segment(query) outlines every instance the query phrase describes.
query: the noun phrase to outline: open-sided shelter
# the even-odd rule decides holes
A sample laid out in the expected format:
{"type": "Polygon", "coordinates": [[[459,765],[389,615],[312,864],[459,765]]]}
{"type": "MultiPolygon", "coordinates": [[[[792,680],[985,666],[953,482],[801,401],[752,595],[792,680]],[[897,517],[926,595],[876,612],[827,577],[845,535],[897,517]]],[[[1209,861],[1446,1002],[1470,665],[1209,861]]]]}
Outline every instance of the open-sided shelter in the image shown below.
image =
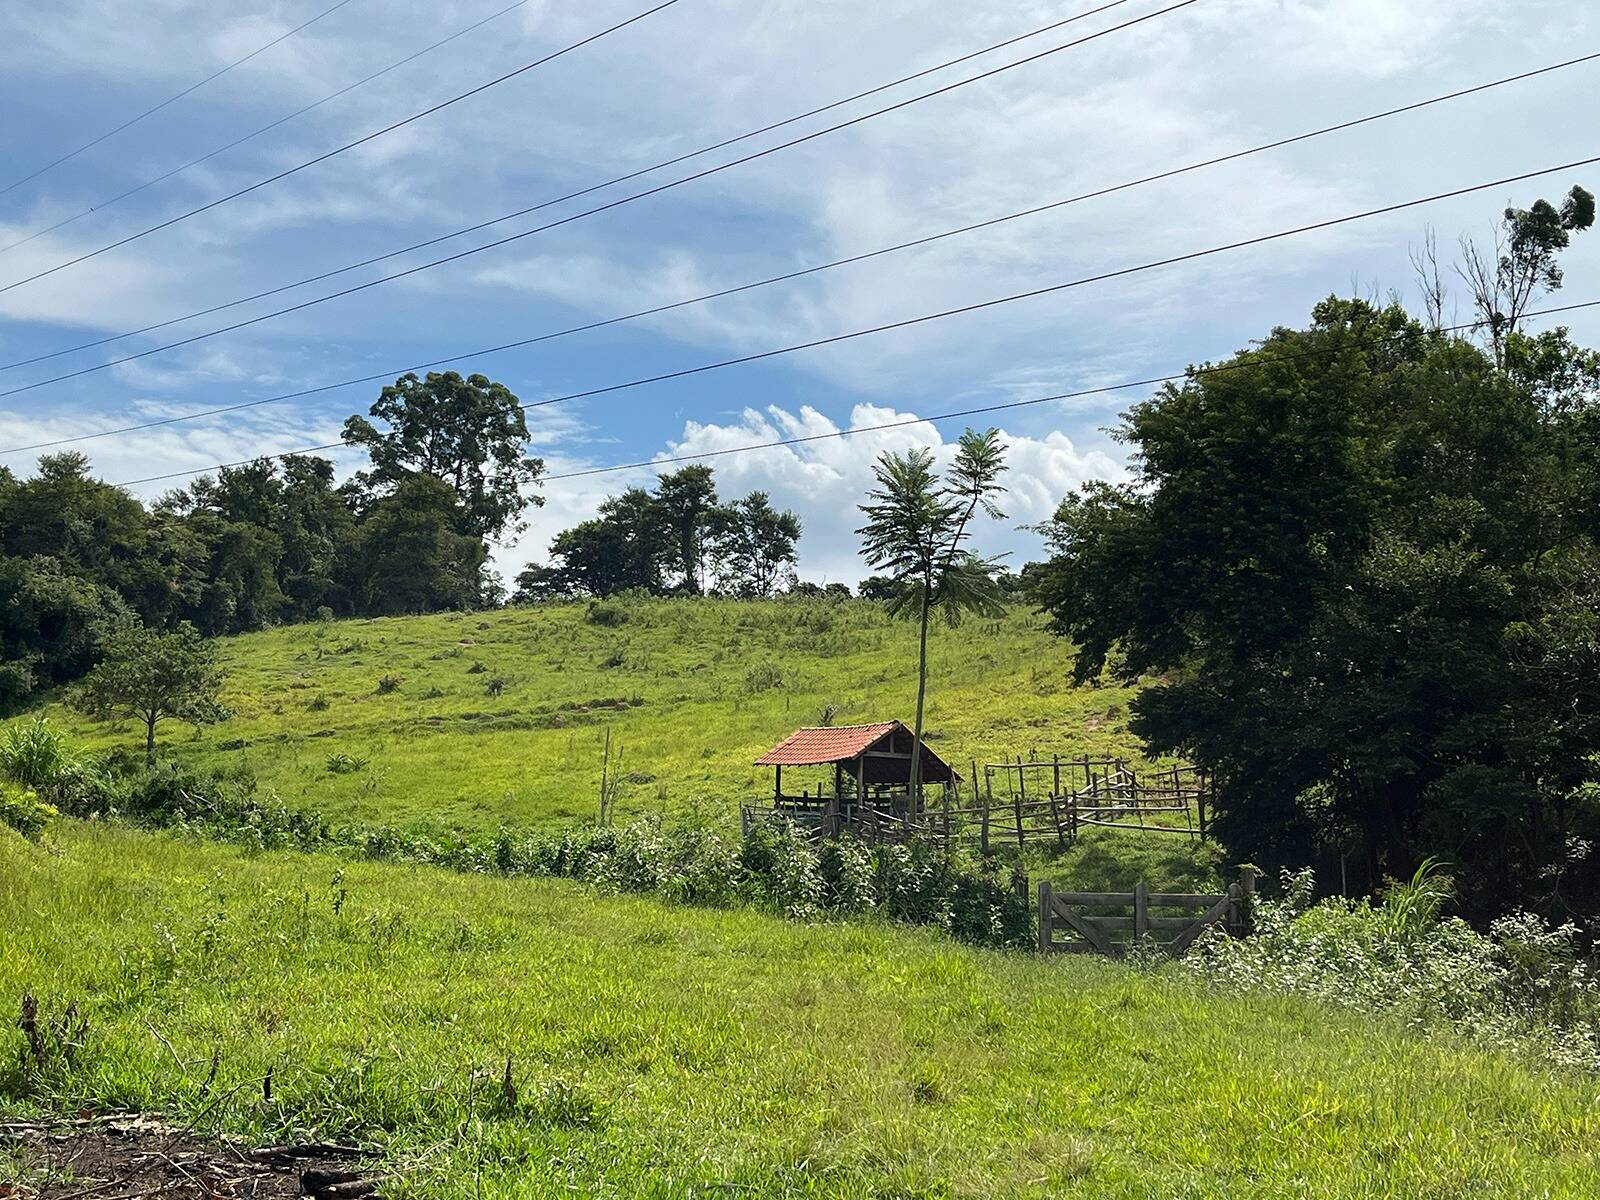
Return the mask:
{"type": "MultiPolygon", "coordinates": [[[[868,724],[798,729],[755,762],[774,769],[773,801],[775,810],[790,816],[814,821],[835,832],[856,807],[869,806],[902,815],[914,815],[923,805],[910,796],[913,733],[906,725],[899,720],[868,724]],[[816,776],[816,784],[785,790],[784,768],[832,768],[816,776]]],[[[959,783],[959,774],[924,743],[921,748],[921,777],[924,788],[959,783]]],[[[791,782],[798,774],[791,769],[791,782]]]]}

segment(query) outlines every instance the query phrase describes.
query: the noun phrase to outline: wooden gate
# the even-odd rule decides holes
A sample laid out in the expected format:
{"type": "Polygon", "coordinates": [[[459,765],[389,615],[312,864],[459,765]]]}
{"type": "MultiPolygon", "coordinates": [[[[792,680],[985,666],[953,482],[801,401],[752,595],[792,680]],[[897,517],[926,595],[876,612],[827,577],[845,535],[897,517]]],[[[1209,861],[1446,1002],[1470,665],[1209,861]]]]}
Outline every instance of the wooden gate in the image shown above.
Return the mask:
{"type": "Polygon", "coordinates": [[[1038,888],[1039,918],[1039,949],[1046,953],[1094,953],[1120,958],[1134,946],[1143,945],[1175,957],[1183,955],[1207,927],[1220,924],[1236,937],[1246,934],[1255,890],[1255,871],[1247,867],[1224,894],[1154,893],[1141,882],[1132,893],[1056,892],[1049,881],[1041,881],[1038,888]]]}

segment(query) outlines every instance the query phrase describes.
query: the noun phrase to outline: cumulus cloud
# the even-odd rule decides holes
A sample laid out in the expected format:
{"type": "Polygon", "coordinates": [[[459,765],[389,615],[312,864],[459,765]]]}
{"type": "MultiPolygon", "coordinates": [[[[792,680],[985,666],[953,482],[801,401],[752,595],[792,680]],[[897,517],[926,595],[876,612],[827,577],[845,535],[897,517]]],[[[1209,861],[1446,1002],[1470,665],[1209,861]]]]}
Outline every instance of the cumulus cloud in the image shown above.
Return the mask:
{"type": "MultiPolygon", "coordinates": [[[[726,499],[755,490],[766,491],[776,506],[796,511],[806,529],[800,546],[800,575],[815,581],[856,581],[869,572],[857,555],[858,506],[872,485],[872,465],[881,453],[919,447],[931,450],[942,468],[953,459],[957,429],[923,422],[838,437],[841,430],[889,425],[914,420],[916,413],[863,402],[852,409],[846,422],[836,423],[812,407],[748,409],[726,423],[690,421],[659,455],[663,460],[695,456],[714,468],[720,494],[726,499]],[[811,439],[798,444],[744,452],[744,447],[797,438],[811,439]]],[[[1038,537],[1022,528],[1047,519],[1065,494],[1089,479],[1122,479],[1125,468],[1105,451],[1081,448],[1060,431],[1036,437],[1002,431],[1008,460],[1006,520],[981,526],[975,545],[984,554],[1009,554],[1018,566],[1041,551],[1038,537]]],[[[542,561],[552,535],[593,514],[602,500],[634,484],[650,486],[656,473],[676,469],[677,463],[662,463],[660,467],[549,482],[545,507],[534,512],[528,533],[499,556],[501,567],[511,575],[528,561],[542,561]]],[[[584,469],[591,462],[564,456],[550,460],[552,473],[584,469]]]]}

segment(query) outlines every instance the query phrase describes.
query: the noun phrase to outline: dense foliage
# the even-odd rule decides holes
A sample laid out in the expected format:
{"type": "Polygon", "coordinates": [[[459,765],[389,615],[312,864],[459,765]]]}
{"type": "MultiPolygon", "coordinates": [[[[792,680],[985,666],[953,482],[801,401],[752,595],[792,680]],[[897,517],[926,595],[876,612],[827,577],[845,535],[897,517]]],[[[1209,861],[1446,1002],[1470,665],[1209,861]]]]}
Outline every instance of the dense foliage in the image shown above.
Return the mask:
{"type": "MultiPolygon", "coordinates": [[[[1522,903],[1553,911],[1583,911],[1600,893],[1600,862],[1586,855],[1600,825],[1592,788],[1600,731],[1600,356],[1573,346],[1563,329],[1533,336],[1500,319],[1491,292],[1480,302],[1495,335],[1486,348],[1415,321],[1397,306],[1331,299],[1317,306],[1306,330],[1283,329],[1222,365],[1198,369],[1127,414],[1121,436],[1136,449],[1136,478],[1126,485],[1092,484],[1065,501],[1047,528],[1056,556],[1028,578],[1058,632],[1078,642],[1077,677],[1154,678],[1135,703],[1134,727],[1153,749],[1182,753],[1217,777],[1213,830],[1235,854],[1269,865],[1319,862],[1336,876],[1342,862],[1368,888],[1436,856],[1454,864],[1466,912],[1485,918],[1522,903]]],[[[1515,211],[1503,273],[1525,305],[1529,224],[1545,230],[1544,282],[1560,282],[1549,256],[1592,211],[1576,190],[1567,216],[1515,211]]]]}
{"type": "Polygon", "coordinates": [[[0,467],[0,710],[14,707],[38,689],[80,677],[100,658],[107,631],[133,618],[153,629],[174,629],[186,621],[206,637],[337,615],[383,615],[481,607],[501,598],[484,539],[512,527],[540,468],[520,455],[526,432],[514,395],[477,375],[466,380],[452,374],[398,380],[371,409],[389,428],[383,433],[363,418],[351,418],[346,439],[369,448],[374,466],[336,487],[332,462],[310,455],[222,468],[146,506],[121,489],[92,478],[89,459],[73,452],[45,456],[27,479],[0,467]]]}

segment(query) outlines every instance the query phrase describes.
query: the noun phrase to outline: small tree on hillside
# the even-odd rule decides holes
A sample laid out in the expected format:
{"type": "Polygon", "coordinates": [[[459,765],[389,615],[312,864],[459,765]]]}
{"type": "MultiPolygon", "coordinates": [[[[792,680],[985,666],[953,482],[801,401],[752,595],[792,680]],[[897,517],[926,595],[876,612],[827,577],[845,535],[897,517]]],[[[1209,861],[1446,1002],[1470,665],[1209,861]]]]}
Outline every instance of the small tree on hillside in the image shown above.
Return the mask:
{"type": "Polygon", "coordinates": [[[956,457],[942,482],[935,476],[933,453],[921,447],[903,454],[884,453],[873,470],[878,483],[861,509],[868,521],[858,532],[863,538],[862,555],[872,567],[888,571],[893,583],[889,614],[916,620],[919,628],[918,683],[910,777],[910,795],[913,808],[920,796],[922,739],[927,679],[927,639],[930,617],[937,611],[953,626],[967,613],[996,617],[1004,613],[1003,595],[995,579],[997,560],[981,558],[966,548],[973,520],[980,511],[996,520],[1004,517],[994,500],[1004,489],[998,478],[1006,469],[998,431],[992,428],[982,433],[968,429],[960,439],[956,457]]]}
{"type": "Polygon", "coordinates": [[[103,640],[104,659],[87,674],[75,698],[78,708],[99,719],[130,717],[144,723],[146,763],[154,763],[156,726],[165,719],[175,718],[198,725],[215,723],[232,715],[217,700],[222,678],[207,641],[187,622],[171,634],[154,630],[131,620],[116,625],[103,640]]]}

